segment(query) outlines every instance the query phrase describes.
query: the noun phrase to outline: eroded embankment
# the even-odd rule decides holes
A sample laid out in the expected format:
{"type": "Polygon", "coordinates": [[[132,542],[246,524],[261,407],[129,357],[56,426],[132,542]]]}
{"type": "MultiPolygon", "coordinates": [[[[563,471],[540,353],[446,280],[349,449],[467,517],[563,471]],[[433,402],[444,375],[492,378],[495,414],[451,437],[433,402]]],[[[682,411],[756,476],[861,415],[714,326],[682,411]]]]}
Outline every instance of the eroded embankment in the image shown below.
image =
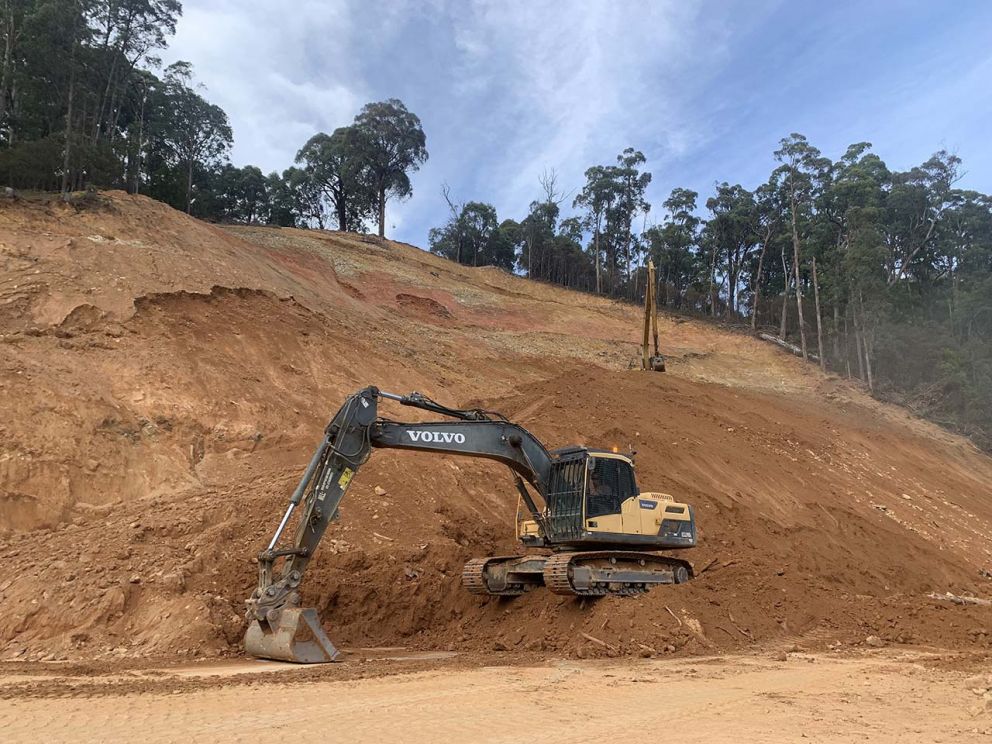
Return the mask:
{"type": "Polygon", "coordinates": [[[670,373],[652,376],[628,368],[636,356],[637,310],[487,270],[464,268],[400,245],[304,231],[243,228],[233,236],[137,198],[114,196],[104,213],[5,213],[0,220],[0,258],[17,279],[0,287],[0,396],[5,416],[0,425],[0,551],[11,560],[0,586],[0,656],[90,658],[237,653],[243,604],[255,581],[254,557],[271,532],[320,432],[345,395],[370,383],[401,392],[418,390],[453,405],[480,404],[506,411],[553,447],[571,442],[636,448],[641,487],[669,492],[696,504],[702,544],[691,556],[701,574],[694,583],[633,598],[581,602],[539,592],[511,601],[481,600],[460,590],[460,567],[468,557],[517,549],[512,536],[515,490],[498,464],[412,454],[378,452],[362,470],[312,566],[305,592],[338,642],[356,645],[396,644],[481,651],[524,649],[571,654],[698,652],[780,643],[859,643],[872,634],[887,642],[985,648],[990,610],[931,600],[928,592],[988,594],[991,462],[965,443],[745,337],[693,322],[662,320],[670,373]]]}
{"type": "MultiPolygon", "coordinates": [[[[858,642],[872,634],[893,641],[983,646],[987,609],[949,606],[926,598],[928,591],[977,592],[989,514],[982,473],[930,440],[867,419],[860,408],[811,407],[809,401],[633,371],[586,368],[564,372],[545,368],[546,380],[521,385],[516,393],[476,401],[503,409],[552,445],[571,443],[634,445],[642,487],[667,491],[696,504],[702,545],[692,556],[702,575],[689,586],[656,590],[643,597],[582,602],[539,592],[512,601],[480,600],[459,588],[460,564],[472,556],[515,549],[510,526],[516,503],[510,479],[493,463],[381,451],[361,471],[307,578],[306,592],[338,642],[356,645],[402,644],[471,650],[522,648],[582,654],[703,651],[794,639],[807,643],[858,642]]],[[[217,292],[209,296],[157,297],[125,324],[123,336],[176,360],[168,388],[151,385],[163,402],[186,396],[198,422],[217,417],[213,430],[195,431],[181,419],[121,427],[106,435],[119,438],[110,451],[145,452],[155,460],[171,450],[190,480],[182,486],[80,509],[67,526],[15,536],[5,547],[18,568],[3,585],[4,618],[0,630],[7,654],[71,656],[210,654],[235,651],[242,631],[241,606],[255,579],[253,557],[269,535],[332,402],[372,371],[353,369],[323,389],[318,359],[332,359],[338,336],[321,337],[319,318],[294,303],[261,293],[217,292]],[[257,423],[235,431],[227,406],[257,423]],[[270,391],[265,401],[234,395],[234,390],[270,391]],[[188,368],[179,349],[196,352],[188,368]]]]}

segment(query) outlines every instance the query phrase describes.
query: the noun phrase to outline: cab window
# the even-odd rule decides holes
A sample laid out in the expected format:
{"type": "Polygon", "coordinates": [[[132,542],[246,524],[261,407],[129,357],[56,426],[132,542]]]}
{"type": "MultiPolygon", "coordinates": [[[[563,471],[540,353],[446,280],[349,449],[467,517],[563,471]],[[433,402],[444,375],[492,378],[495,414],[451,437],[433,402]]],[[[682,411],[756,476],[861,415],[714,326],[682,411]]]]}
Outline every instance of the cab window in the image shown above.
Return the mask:
{"type": "Polygon", "coordinates": [[[587,500],[586,517],[593,517],[620,513],[622,503],[636,494],[636,488],[631,467],[628,462],[615,458],[603,458],[589,457],[587,465],[587,479],[586,486],[587,500]]]}

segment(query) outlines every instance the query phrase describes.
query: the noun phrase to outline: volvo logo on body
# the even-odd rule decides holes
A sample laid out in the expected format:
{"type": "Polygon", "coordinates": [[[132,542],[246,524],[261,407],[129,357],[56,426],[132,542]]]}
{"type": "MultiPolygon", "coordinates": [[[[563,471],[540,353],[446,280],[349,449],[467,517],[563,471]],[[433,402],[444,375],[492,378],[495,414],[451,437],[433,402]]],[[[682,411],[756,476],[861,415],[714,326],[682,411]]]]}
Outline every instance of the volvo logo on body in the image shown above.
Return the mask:
{"type": "Polygon", "coordinates": [[[464,444],[466,439],[464,434],[457,432],[417,430],[408,430],[407,433],[413,442],[435,443],[453,443],[464,444]]]}

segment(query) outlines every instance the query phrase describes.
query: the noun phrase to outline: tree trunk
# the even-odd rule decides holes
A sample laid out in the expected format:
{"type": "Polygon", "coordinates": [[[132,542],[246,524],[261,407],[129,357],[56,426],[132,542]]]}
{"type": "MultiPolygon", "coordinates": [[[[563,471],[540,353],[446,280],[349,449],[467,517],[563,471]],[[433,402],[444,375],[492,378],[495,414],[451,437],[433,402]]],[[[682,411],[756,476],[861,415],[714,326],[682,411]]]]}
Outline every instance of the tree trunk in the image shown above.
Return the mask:
{"type": "Polygon", "coordinates": [[[861,319],[862,339],[862,344],[864,355],[865,369],[869,391],[874,391],[874,383],[873,372],[871,362],[871,347],[873,344],[870,339],[870,335],[865,327],[865,321],[862,292],[859,289],[859,307],[861,319]]]}
{"type": "Polygon", "coordinates": [[[835,300],[833,308],[833,335],[832,339],[833,353],[833,358],[836,360],[840,358],[840,349],[839,344],[840,334],[839,323],[840,319],[839,312],[839,305],[835,300]]]}
{"type": "Polygon", "coordinates": [[[7,17],[5,21],[6,28],[4,54],[0,76],[0,124],[5,119],[7,102],[8,97],[7,92],[10,85],[10,80],[15,31],[13,3],[7,3],[7,17]]]}
{"type": "Polygon", "coordinates": [[[787,331],[788,290],[788,285],[790,281],[790,270],[785,255],[785,249],[783,245],[781,257],[783,268],[784,283],[782,308],[780,320],[780,332],[779,337],[785,340],[787,331]]]}
{"type": "Polygon", "coordinates": [[[958,306],[958,277],[955,268],[954,259],[951,259],[950,273],[951,285],[951,292],[949,300],[949,318],[951,323],[951,327],[957,334],[958,330],[957,323],[958,314],[957,310],[958,306]]]}
{"type": "Polygon", "coordinates": [[[729,273],[728,294],[728,306],[727,310],[732,316],[736,316],[736,312],[737,308],[736,303],[736,285],[739,278],[736,267],[732,266],[729,273]]]}
{"type": "Polygon", "coordinates": [[[378,224],[379,222],[378,231],[378,235],[380,238],[384,238],[385,223],[385,207],[386,201],[385,188],[380,187],[378,198],[378,224]]]}
{"type": "Polygon", "coordinates": [[[134,173],[134,184],[132,193],[138,194],[140,190],[140,178],[142,166],[143,140],[144,134],[145,112],[147,97],[147,83],[143,92],[139,116],[136,155],[136,163],[134,173]]]}
{"type": "Polygon", "coordinates": [[[347,208],[347,197],[345,193],[339,193],[337,200],[335,202],[336,214],[339,231],[348,231],[347,208]]]}
{"type": "Polygon", "coordinates": [[[716,314],[715,280],[715,270],[716,248],[715,244],[711,253],[710,289],[711,316],[715,318],[716,314]]]}
{"type": "Polygon", "coordinates": [[[113,146],[116,138],[117,130],[117,121],[119,116],[118,105],[118,86],[115,85],[110,100],[107,121],[107,140],[109,145],[113,146]]]}
{"type": "Polygon", "coordinates": [[[70,56],[70,72],[68,92],[63,159],[63,167],[61,189],[63,195],[68,194],[70,183],[71,149],[74,90],[75,86],[75,73],[76,69],[75,60],[76,41],[74,27],[72,42],[72,50],[70,56]]]}
{"type": "Polygon", "coordinates": [[[866,368],[868,387],[870,392],[874,392],[874,381],[871,363],[871,356],[866,342],[863,338],[863,342],[865,353],[865,370],[866,368]]]}
{"type": "MultiPolygon", "coordinates": [[[[124,58],[127,62],[126,51],[130,42],[135,16],[132,11],[128,17],[118,36],[117,42],[112,53],[111,64],[105,90],[99,101],[99,105],[96,115],[93,143],[98,144],[101,125],[105,120],[107,124],[107,131],[112,145],[114,136],[114,124],[117,114],[115,109],[116,105],[118,90],[123,88],[126,76],[130,71],[123,74],[119,83],[117,73],[120,59],[124,58]],[[106,108],[107,114],[104,120],[104,113],[106,108]]],[[[110,20],[108,19],[107,33],[104,42],[104,51],[108,50],[111,31],[110,20]]]]}
{"type": "Polygon", "coordinates": [[[112,56],[111,67],[108,75],[106,88],[100,99],[98,107],[96,111],[94,128],[92,141],[95,146],[99,141],[99,136],[105,108],[109,100],[111,94],[112,86],[116,73],[118,54],[115,52],[112,56]]]}
{"type": "Polygon", "coordinates": [[[792,229],[792,233],[794,253],[794,266],[798,321],[800,333],[801,345],[804,359],[808,359],[808,355],[805,331],[802,298],[802,292],[800,274],[800,243],[798,233],[796,215],[795,197],[793,196],[791,207],[792,229]]]}
{"type": "Polygon", "coordinates": [[[862,344],[861,325],[857,311],[852,302],[851,306],[855,331],[856,353],[858,363],[859,379],[865,381],[865,373],[864,362],[862,352],[862,344]]]}
{"type": "Polygon", "coordinates": [[[193,169],[194,161],[192,156],[188,158],[187,184],[186,195],[186,213],[191,215],[192,186],[193,176],[193,169]]]}
{"type": "Polygon", "coordinates": [[[601,294],[601,278],[600,255],[600,247],[599,243],[600,231],[600,217],[597,213],[596,218],[596,224],[594,242],[596,281],[596,293],[601,294]]]}
{"type": "MultiPolygon", "coordinates": [[[[844,338],[846,374],[848,379],[852,377],[850,361],[850,338],[848,326],[848,313],[845,311],[844,320],[844,338]]],[[[836,305],[834,310],[837,311],[836,305]]]]}
{"type": "Polygon", "coordinates": [[[818,350],[819,361],[822,371],[826,371],[823,342],[821,313],[815,255],[812,259],[812,275],[814,292],[816,319],[818,350]]]}
{"type": "MultiPolygon", "coordinates": [[[[610,297],[616,297],[616,271],[617,259],[615,241],[611,239],[606,243],[606,251],[608,276],[610,287],[610,297]]],[[[611,234],[608,228],[607,235],[611,234]]],[[[609,221],[606,226],[609,227],[609,221]]]]}
{"type": "MultiPolygon", "coordinates": [[[[20,110],[20,103],[17,94],[17,81],[15,77],[10,84],[10,98],[12,105],[11,112],[15,118],[20,110]]],[[[7,130],[7,147],[12,148],[15,141],[15,132],[13,124],[9,123],[7,130]]]]}
{"type": "Polygon", "coordinates": [[[631,277],[631,253],[630,249],[632,232],[631,227],[631,222],[634,216],[634,212],[632,211],[626,227],[625,255],[626,271],[626,276],[629,288],[631,277]]]}
{"type": "Polygon", "coordinates": [[[753,286],[753,293],[751,326],[752,330],[756,330],[756,321],[758,309],[758,303],[760,295],[760,289],[763,266],[763,262],[765,255],[769,238],[766,232],[766,237],[762,244],[762,248],[759,257],[759,261],[753,286]]]}

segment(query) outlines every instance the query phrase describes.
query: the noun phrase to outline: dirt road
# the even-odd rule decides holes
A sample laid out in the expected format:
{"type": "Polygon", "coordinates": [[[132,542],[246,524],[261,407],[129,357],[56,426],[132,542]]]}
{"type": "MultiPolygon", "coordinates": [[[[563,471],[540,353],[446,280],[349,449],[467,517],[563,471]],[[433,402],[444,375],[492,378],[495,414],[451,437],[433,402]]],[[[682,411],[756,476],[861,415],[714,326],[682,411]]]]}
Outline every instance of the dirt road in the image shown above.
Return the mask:
{"type": "Polygon", "coordinates": [[[422,671],[354,679],[357,664],[320,669],[321,675],[283,665],[215,664],[197,668],[145,669],[88,678],[81,687],[71,676],[35,671],[29,676],[0,671],[0,730],[5,741],[261,741],[277,735],[299,741],[396,742],[652,742],[669,740],[683,742],[962,742],[987,740],[992,723],[975,691],[975,658],[965,665],[947,656],[885,650],[859,656],[789,654],[784,662],[764,656],[702,658],[689,661],[625,660],[621,662],[557,660],[522,666],[462,666],[457,659],[424,662],[422,671]]]}

